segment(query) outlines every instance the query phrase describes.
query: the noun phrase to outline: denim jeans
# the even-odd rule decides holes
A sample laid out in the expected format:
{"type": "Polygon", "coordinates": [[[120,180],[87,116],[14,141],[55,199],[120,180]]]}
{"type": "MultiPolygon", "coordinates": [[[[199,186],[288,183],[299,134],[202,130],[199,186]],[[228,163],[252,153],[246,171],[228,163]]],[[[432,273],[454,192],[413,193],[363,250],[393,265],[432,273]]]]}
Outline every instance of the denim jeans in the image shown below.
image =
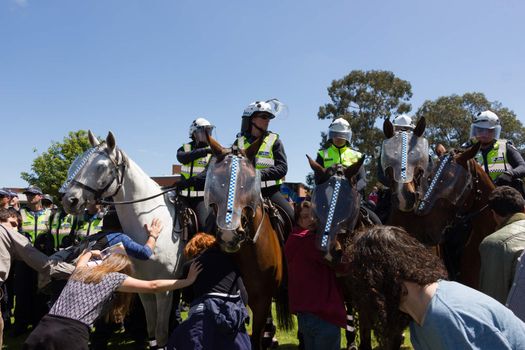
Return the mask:
{"type": "Polygon", "coordinates": [[[339,327],[321,319],[314,315],[309,313],[299,313],[297,316],[299,329],[303,335],[305,350],[340,350],[341,340],[341,331],[339,327]]]}

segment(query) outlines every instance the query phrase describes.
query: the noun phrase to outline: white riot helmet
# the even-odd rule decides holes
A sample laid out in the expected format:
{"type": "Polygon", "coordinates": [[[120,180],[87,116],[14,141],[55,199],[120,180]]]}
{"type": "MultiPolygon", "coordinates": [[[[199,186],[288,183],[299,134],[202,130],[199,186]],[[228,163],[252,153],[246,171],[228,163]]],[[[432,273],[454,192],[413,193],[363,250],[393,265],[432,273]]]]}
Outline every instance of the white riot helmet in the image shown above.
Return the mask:
{"type": "MultiPolygon", "coordinates": [[[[209,121],[203,118],[196,118],[191,124],[189,130],[189,138],[195,137],[198,136],[193,134],[200,132],[198,131],[203,131],[208,132],[210,135],[214,127],[209,121]]],[[[198,141],[205,141],[201,139],[202,140],[195,140],[198,141]]]]}
{"type": "Polygon", "coordinates": [[[286,105],[281,102],[277,99],[271,99],[264,101],[256,101],[249,104],[244,110],[242,115],[241,134],[243,133],[250,132],[251,126],[251,117],[256,113],[265,113],[268,115],[269,119],[273,119],[277,116],[286,118],[288,109],[286,105]]]}
{"type": "Polygon", "coordinates": [[[484,130],[494,130],[494,139],[499,139],[501,131],[501,127],[499,118],[494,112],[487,110],[488,111],[479,112],[473,119],[473,123],[471,124],[471,128],[470,137],[476,137],[484,130]]]}
{"type": "Polygon", "coordinates": [[[339,118],[334,120],[333,120],[328,129],[328,138],[333,140],[333,139],[337,137],[338,138],[344,139],[349,142],[351,141],[352,133],[349,122],[343,118],[339,118]]]}
{"type": "Polygon", "coordinates": [[[415,127],[413,123],[412,124],[412,119],[409,115],[405,114],[401,114],[395,118],[394,119],[392,124],[393,124],[395,130],[408,130],[406,129],[413,130],[415,127]]]}

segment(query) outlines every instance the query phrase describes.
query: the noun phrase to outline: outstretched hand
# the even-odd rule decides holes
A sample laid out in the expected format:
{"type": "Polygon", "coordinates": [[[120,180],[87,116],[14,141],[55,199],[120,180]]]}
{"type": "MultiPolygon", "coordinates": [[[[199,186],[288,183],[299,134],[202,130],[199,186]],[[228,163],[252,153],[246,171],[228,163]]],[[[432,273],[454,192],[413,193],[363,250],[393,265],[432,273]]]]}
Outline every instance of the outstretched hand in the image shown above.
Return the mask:
{"type": "Polygon", "coordinates": [[[147,234],[154,237],[154,238],[158,238],[159,235],[163,228],[161,220],[157,218],[154,218],[151,223],[151,225],[145,224],[144,225],[145,230],[149,233],[147,234]]]}
{"type": "Polygon", "coordinates": [[[190,266],[187,278],[186,278],[189,283],[190,284],[194,283],[197,277],[202,270],[202,266],[199,262],[195,261],[190,265],[190,266]]]}

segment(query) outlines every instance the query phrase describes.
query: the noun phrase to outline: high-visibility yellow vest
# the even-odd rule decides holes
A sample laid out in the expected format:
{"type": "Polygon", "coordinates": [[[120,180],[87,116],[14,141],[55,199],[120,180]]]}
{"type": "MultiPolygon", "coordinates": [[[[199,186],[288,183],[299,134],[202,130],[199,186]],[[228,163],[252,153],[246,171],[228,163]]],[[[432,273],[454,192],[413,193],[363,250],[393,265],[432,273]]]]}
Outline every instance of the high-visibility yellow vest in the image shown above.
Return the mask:
{"type": "MultiPolygon", "coordinates": [[[[508,162],[506,152],[507,140],[501,139],[494,143],[493,147],[487,154],[487,167],[489,172],[488,174],[493,181],[505,171],[507,170],[511,170],[512,166],[508,162]]],[[[476,160],[485,170],[484,159],[480,150],[476,156],[476,160]]]]}
{"type": "Polygon", "coordinates": [[[82,238],[93,234],[98,232],[102,230],[103,220],[103,219],[97,217],[93,218],[95,219],[91,218],[88,220],[82,220],[79,218],[77,223],[76,226],[75,231],[76,235],[82,238]]]}
{"type": "Polygon", "coordinates": [[[75,216],[70,214],[63,216],[63,213],[57,212],[53,217],[51,225],[51,230],[55,244],[56,249],[60,246],[64,237],[68,236],[72,231],[75,219],[75,216]]]}
{"type": "MultiPolygon", "coordinates": [[[[186,180],[197,175],[203,171],[204,171],[209,162],[211,158],[211,154],[207,154],[205,157],[197,158],[192,162],[182,165],[181,170],[181,174],[186,180]]],[[[193,185],[186,190],[182,191],[181,195],[185,195],[191,197],[204,197],[204,191],[196,191],[193,185]]],[[[195,148],[190,144],[188,143],[183,145],[184,152],[190,152],[195,148]]]]}
{"type": "Polygon", "coordinates": [[[317,153],[322,157],[324,166],[326,169],[335,164],[340,164],[346,167],[350,166],[358,161],[363,155],[359,152],[355,151],[350,148],[346,146],[339,148],[332,144],[331,146],[325,149],[322,149],[317,153]]]}
{"type": "MultiPolygon", "coordinates": [[[[264,139],[256,155],[256,160],[255,167],[260,170],[265,169],[271,167],[275,164],[273,152],[273,147],[279,136],[275,133],[270,132],[264,139]]],[[[237,144],[240,149],[247,149],[251,144],[246,138],[245,136],[240,136],[237,141],[237,144]]],[[[263,188],[282,184],[283,178],[278,180],[274,180],[262,181],[261,186],[263,188]]]]}
{"type": "Polygon", "coordinates": [[[33,212],[23,207],[20,211],[22,218],[22,230],[28,234],[29,234],[32,243],[34,244],[35,240],[38,235],[49,232],[51,227],[50,224],[51,209],[43,209],[37,212],[33,212]]]}

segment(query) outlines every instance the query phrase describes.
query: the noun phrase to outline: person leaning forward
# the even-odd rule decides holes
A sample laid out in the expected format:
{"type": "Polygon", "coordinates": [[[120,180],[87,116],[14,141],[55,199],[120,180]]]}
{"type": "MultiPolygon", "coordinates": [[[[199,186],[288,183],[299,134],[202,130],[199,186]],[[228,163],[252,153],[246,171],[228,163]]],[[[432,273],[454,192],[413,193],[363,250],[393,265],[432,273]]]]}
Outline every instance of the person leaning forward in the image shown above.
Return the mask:
{"type": "MultiPolygon", "coordinates": [[[[6,209],[0,209],[0,284],[3,284],[9,275],[12,260],[22,260],[29,266],[43,275],[49,275],[54,278],[68,278],[74,269],[73,265],[51,259],[33,247],[28,238],[20,234],[16,229],[18,222],[16,216],[13,212],[6,209]]],[[[0,349],[2,344],[3,322],[0,314],[1,329],[0,336],[0,349]]]]}

